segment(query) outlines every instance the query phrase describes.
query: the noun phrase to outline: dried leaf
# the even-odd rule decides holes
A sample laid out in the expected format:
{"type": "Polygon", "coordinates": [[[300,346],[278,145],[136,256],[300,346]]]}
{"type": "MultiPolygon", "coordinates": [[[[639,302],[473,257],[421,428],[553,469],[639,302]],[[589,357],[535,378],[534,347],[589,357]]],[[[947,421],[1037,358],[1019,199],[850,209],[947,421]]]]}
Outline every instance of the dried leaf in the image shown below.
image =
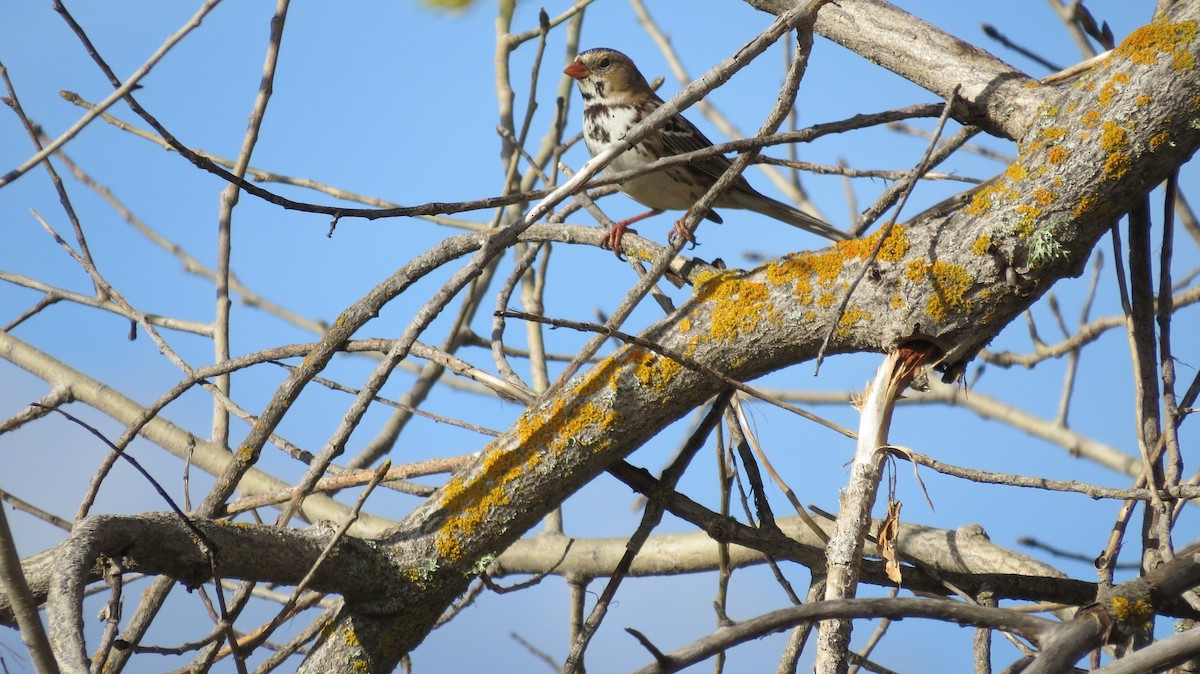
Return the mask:
{"type": "Polygon", "coordinates": [[[889,499],[887,516],[879,526],[876,537],[879,554],[885,561],[885,570],[889,578],[899,586],[902,580],[900,564],[894,545],[899,533],[899,517],[902,503],[889,499]]]}

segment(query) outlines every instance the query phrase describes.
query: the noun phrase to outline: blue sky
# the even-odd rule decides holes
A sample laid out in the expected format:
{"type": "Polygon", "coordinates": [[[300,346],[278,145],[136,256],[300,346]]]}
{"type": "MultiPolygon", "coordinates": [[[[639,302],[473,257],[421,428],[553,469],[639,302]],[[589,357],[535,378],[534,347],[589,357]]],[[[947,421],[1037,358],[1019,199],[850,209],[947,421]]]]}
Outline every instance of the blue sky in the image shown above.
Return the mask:
{"type": "MultiPolygon", "coordinates": [[[[472,199],[497,194],[501,185],[493,70],[495,2],[482,2],[458,15],[411,2],[295,3],[289,15],[274,93],[251,165],[406,204],[472,199]]],[[[326,217],[294,213],[244,195],[234,217],[234,269],[248,287],[308,317],[329,320],[400,265],[456,231],[415,219],[343,221],[330,239],[326,217]]],[[[227,2],[218,8],[143,80],[139,101],[188,145],[228,157],[237,153],[258,86],[271,4],[227,2]]],[[[213,264],[220,179],[199,173],[182,158],[97,121],[66,146],[67,153],[148,223],[205,264],[213,264]]],[[[899,493],[909,520],[950,529],[977,521],[1003,546],[1030,535],[1091,556],[1099,552],[1117,507],[1110,502],[975,485],[923,474],[938,510],[929,512],[907,466],[901,466],[899,493]]],[[[112,90],[58,16],[44,3],[0,4],[0,55],[28,115],[54,137],[83,114],[57,94],[66,89],[98,102],[112,90]]],[[[556,658],[565,657],[567,594],[553,578],[525,594],[485,597],[413,654],[418,671],[466,671],[499,662],[512,670],[540,667],[506,633],[511,628],[556,658]]],[[[897,414],[892,440],[955,464],[1126,487],[1130,479],[1066,456],[1062,450],[961,410],[913,406],[897,414]]],[[[64,177],[102,273],[140,309],[200,321],[212,320],[213,288],[132,229],[85,186],[64,177]]],[[[125,320],[62,303],[18,327],[13,334],[143,403],[154,400],[180,377],[145,336],[130,343],[125,320]]],[[[649,660],[621,628],[636,627],[670,650],[711,630],[712,577],[690,576],[657,581],[629,581],[598,637],[588,664],[596,671],[627,671],[649,660]],[[678,605],[665,622],[655,610],[678,605]]],[[[86,432],[53,417],[0,437],[0,487],[67,518],[104,452],[86,432]]],[[[818,38],[800,94],[801,126],[937,99],[827,40],[818,38]]],[[[89,295],[91,284],[29,214],[33,207],[65,236],[70,228],[41,169],[0,190],[0,268],[89,295]]],[[[1080,59],[1059,21],[1041,0],[996,3],[927,0],[896,4],[1039,77],[1046,71],[982,37],[985,21],[1065,67],[1080,59]]],[[[834,511],[851,445],[831,433],[755,406],[756,428],[801,499],[834,511]]],[[[193,4],[128,1],[68,5],[118,75],[129,75],[196,10],[193,4]]],[[[772,18],[736,1],[698,4],[660,1],[648,5],[695,78],[766,27],[772,18]]],[[[1134,452],[1127,341],[1113,331],[1084,355],[1071,427],[1134,452]]],[[[585,321],[612,310],[635,279],[608,251],[558,246],[552,256],[546,314],[585,321]]],[[[820,245],[813,237],[740,212],[720,226],[705,223],[697,255],[746,266],[743,251],[772,255],[820,245]]],[[[924,141],[882,130],[826,138],[798,149],[801,160],[876,169],[907,169],[924,153],[924,141]]],[[[666,74],[665,97],[680,89],[626,2],[600,0],[588,9],[580,45],[614,47],[631,55],[649,78],[666,74]]],[[[638,521],[628,489],[603,475],[565,505],[568,531],[583,536],[628,536],[638,521]]],[[[778,45],[709,98],[746,133],[756,129],[775,99],[784,53],[778,45]]],[[[988,369],[975,390],[1052,419],[1065,364],[1051,360],[1036,371],[988,369]]],[[[839,391],[859,390],[879,359],[869,354],[828,360],[816,379],[809,363],[766,377],[761,385],[839,391]]],[[[310,449],[319,449],[349,403],[341,394],[314,391],[301,399],[280,432],[310,449]]],[[[898,671],[962,671],[971,656],[959,629],[904,621],[890,644],[932,637],[966,645],[935,665],[888,644],[878,659],[898,671]]],[[[466,431],[417,420],[392,455],[396,462],[478,451],[486,440],[466,431]]],[[[234,308],[234,351],[240,353],[314,338],[311,334],[239,304],[234,308]]],[[[501,430],[520,407],[477,395],[439,391],[427,408],[501,430]]],[[[130,470],[117,468],[94,512],[139,512],[166,508],[130,470]]],[[[427,279],[391,304],[360,336],[394,337],[452,269],[427,279]]],[[[764,569],[735,575],[734,619],[781,606],[782,597],[764,569]]],[[[0,362],[0,416],[6,419],[45,393],[45,383],[0,362]]],[[[538,138],[550,122],[563,58],[563,31],[551,35],[533,129],[538,138]]],[[[851,213],[840,177],[805,176],[804,184],[826,219],[844,228],[851,213]]],[[[1148,19],[1154,2],[1088,2],[1119,38],[1148,19]]],[[[265,366],[236,380],[235,398],[252,413],[260,410],[284,374],[265,366]]],[[[10,509],[20,552],[30,554],[60,541],[63,534],[10,509]]],[[[0,171],[18,166],[33,152],[13,114],[0,122],[0,171]]],[[[182,463],[141,440],[131,449],[178,497],[182,463]]],[[[654,471],[668,462],[692,420],[684,419],[632,457],[654,471]]],[[[736,652],[729,671],[773,669],[783,639],[777,635],[736,652]]],[[[1186,386],[1197,366],[1195,309],[1177,318],[1180,381],[1186,386]]],[[[166,417],[204,434],[211,413],[205,396],[192,393],[168,408],[166,417]]],[[[0,322],[7,323],[41,298],[36,292],[0,283],[0,322]]],[[[167,341],[195,365],[212,361],[211,345],[196,336],[166,332],[167,341]]],[[[1093,317],[1118,313],[1109,243],[1103,242],[1106,264],[1093,317]]],[[[716,491],[710,462],[696,466],[682,486],[695,499],[713,503],[716,491]]],[[[966,154],[943,169],[987,179],[1004,164],[966,154]]],[[[1088,275],[1055,287],[1068,321],[1076,320],[1088,275]]],[[[0,652],[11,671],[31,671],[15,633],[0,630],[0,652]]],[[[398,518],[415,505],[413,498],[380,492],[370,503],[377,514],[398,518]]],[[[910,216],[959,188],[957,182],[919,188],[905,211],[910,216]]],[[[518,117],[524,113],[531,44],[513,58],[518,117]]],[[[1020,321],[995,340],[993,349],[1031,350],[1028,331],[1020,321]]],[[[348,386],[361,384],[372,363],[347,357],[333,371],[348,386]]],[[[586,337],[558,330],[546,334],[551,351],[570,354],[586,337]]],[[[852,183],[858,209],[867,207],[887,183],[863,179],[852,183]]],[[[1181,237],[1174,260],[1177,275],[1197,266],[1196,246],[1181,237]]],[[[269,451],[262,466],[286,478],[300,474],[297,463],[269,451]]],[[[368,441],[388,414],[376,409],[350,444],[352,453],[368,441]]],[[[536,27],[538,4],[520,2],[513,26],[518,31],[536,27]]],[[[649,238],[664,241],[672,220],[665,214],[638,227],[649,238]]],[[[618,195],[602,204],[612,217],[634,215],[641,207],[618,195]]],[[[70,408],[115,438],[122,428],[78,404],[70,408]]],[[[1060,337],[1047,310],[1041,305],[1032,312],[1046,341],[1060,337]]],[[[626,324],[633,332],[662,315],[648,302],[626,324]]],[[[330,204],[329,197],[278,185],[268,187],[292,198],[330,204]]],[[[819,410],[845,425],[855,425],[854,411],[840,405],[819,410]]],[[[197,616],[195,598],[182,593],[172,601],[180,616],[197,616]]],[[[1093,579],[1089,565],[1050,560],[1075,578],[1093,579]]],[[[423,339],[440,345],[449,319],[443,315],[423,339]]],[[[402,395],[412,376],[397,374],[384,395],[402,395]]],[[[721,135],[694,110],[688,116],[716,141],[721,135]]],[[[578,131],[579,99],[572,94],[569,132],[578,131]]],[[[1196,535],[1195,520],[1184,514],[1181,541],[1196,535]]],[[[980,143],[1012,155],[1012,143],[986,138],[980,143]]],[[[475,349],[463,356],[490,369],[490,356],[475,349]]],[[[769,182],[754,170],[747,174],[759,189],[773,194],[769,182]]],[[[193,471],[192,496],[200,499],[207,481],[193,471]]],[[[565,157],[576,168],[588,158],[580,146],[565,157]]],[[[144,127],[123,104],[113,114],[144,127]]],[[[1007,663],[1014,652],[999,644],[996,663],[1007,663]]],[[[188,638],[166,629],[156,644],[188,638]]],[[[509,322],[511,339],[520,345],[524,329],[509,322]]],[[[791,581],[803,586],[808,573],[791,568],[791,581]]],[[[668,517],[664,531],[688,530],[668,517]]],[[[473,325],[483,335],[490,329],[485,316],[473,325]]],[[[462,216],[486,222],[490,212],[462,216]]],[[[1190,168],[1182,187],[1197,184],[1190,168]]],[[[569,5],[547,4],[551,16],[569,5]]]]}

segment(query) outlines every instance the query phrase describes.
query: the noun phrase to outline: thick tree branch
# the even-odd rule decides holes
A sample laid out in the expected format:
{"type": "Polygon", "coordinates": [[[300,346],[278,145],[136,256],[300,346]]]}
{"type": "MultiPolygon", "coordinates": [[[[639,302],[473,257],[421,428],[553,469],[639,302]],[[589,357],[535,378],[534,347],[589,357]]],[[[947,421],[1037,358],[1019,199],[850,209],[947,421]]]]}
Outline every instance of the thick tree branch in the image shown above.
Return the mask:
{"type": "MultiPolygon", "coordinates": [[[[976,125],[995,135],[1016,139],[1023,138],[1043,95],[1034,88],[1035,80],[983,50],[957,38],[883,0],[841,0],[820,13],[815,32],[880,65],[945,99],[957,88],[966,109],[952,113],[954,117],[965,125],[976,125]]],[[[745,0],[752,6],[773,14],[786,10],[792,3],[788,0],[745,0]]]]}
{"type": "MultiPolygon", "coordinates": [[[[1200,17],[1200,1],[1177,4],[1163,20],[1134,32],[1123,45],[1069,88],[1034,88],[1024,96],[1038,95],[1037,114],[1024,117],[1034,126],[1020,135],[1021,153],[1016,162],[984,188],[965,209],[896,227],[844,315],[821,298],[838,293],[857,273],[876,242],[871,238],[841,243],[830,249],[788,256],[753,270],[718,272],[698,283],[693,299],[642,335],[739,379],[749,379],[814,357],[829,324],[838,325],[828,353],[889,350],[916,337],[930,341],[943,351],[943,362],[952,376],[1002,328],[1063,277],[1078,274],[1097,239],[1144,194],[1190,157],[1200,142],[1200,130],[1191,124],[1200,88],[1192,68],[1200,51],[1195,26],[1200,17]]],[[[469,577],[571,493],[717,391],[713,380],[639,348],[626,346],[529,409],[510,430],[491,444],[477,461],[414,511],[388,539],[402,562],[414,570],[389,607],[396,617],[381,617],[372,605],[347,604],[337,628],[355,633],[355,644],[326,640],[311,664],[359,659],[383,670],[422,640],[442,608],[465,588],[469,577]]],[[[994,128],[1012,128],[1010,119],[989,119],[994,128]]],[[[877,5],[847,0],[846,5],[877,5]]]]}

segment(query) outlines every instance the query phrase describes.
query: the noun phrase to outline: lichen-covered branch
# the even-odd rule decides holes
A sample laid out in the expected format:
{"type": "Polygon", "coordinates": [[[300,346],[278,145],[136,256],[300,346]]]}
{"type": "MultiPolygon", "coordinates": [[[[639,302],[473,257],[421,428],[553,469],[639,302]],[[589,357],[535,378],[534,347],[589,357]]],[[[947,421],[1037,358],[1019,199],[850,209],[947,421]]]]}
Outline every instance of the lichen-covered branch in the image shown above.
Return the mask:
{"type": "MultiPolygon", "coordinates": [[[[1022,120],[1018,159],[960,210],[895,227],[866,279],[841,315],[836,302],[876,245],[872,237],[784,257],[752,270],[713,273],[699,282],[690,301],[642,335],[734,377],[746,380],[814,357],[830,324],[837,327],[829,353],[887,350],[918,337],[939,347],[943,364],[952,376],[1003,327],[1063,277],[1078,274],[1093,245],[1132,204],[1192,154],[1200,142],[1200,82],[1196,77],[1198,2],[1178,3],[1166,17],[1134,32],[1114,53],[1069,84],[1051,87],[1024,82],[1020,104],[1039,101],[1022,120]]],[[[305,668],[358,658],[383,671],[423,639],[440,609],[465,588],[467,581],[556,504],[663,428],[714,395],[718,383],[667,359],[628,345],[530,408],[514,426],[419,508],[387,540],[411,571],[389,599],[386,618],[373,606],[350,603],[305,668]]],[[[1016,130],[1011,121],[996,119],[993,126],[1016,130]]]]}

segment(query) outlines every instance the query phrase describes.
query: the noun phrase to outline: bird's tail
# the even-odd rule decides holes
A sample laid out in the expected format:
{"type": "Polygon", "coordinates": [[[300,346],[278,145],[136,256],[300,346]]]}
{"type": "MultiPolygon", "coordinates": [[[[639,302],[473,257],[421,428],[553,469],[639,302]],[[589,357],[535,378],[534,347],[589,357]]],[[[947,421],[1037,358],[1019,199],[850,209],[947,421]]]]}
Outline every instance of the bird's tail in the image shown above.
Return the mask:
{"type": "Polygon", "coordinates": [[[852,238],[849,234],[815,217],[801,211],[793,207],[760,194],[758,199],[745,199],[743,207],[834,241],[843,241],[852,238]]]}

